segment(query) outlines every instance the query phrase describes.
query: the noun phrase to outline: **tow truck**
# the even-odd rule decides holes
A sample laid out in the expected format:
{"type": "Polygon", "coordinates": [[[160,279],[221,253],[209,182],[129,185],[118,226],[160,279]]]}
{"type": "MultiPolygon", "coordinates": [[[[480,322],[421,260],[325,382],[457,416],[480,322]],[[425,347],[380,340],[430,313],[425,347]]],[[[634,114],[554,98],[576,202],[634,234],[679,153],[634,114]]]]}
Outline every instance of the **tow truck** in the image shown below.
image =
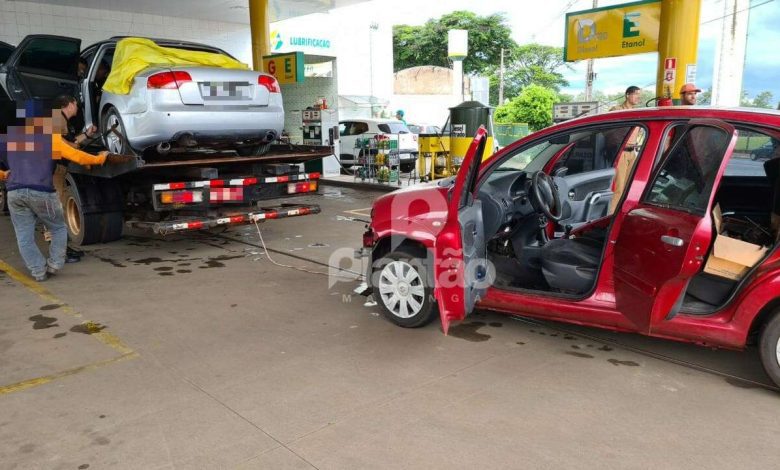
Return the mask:
{"type": "Polygon", "coordinates": [[[301,170],[301,163],[332,155],[332,148],[327,146],[301,146],[279,144],[273,146],[265,155],[241,157],[232,152],[198,152],[174,153],[147,161],[140,155],[126,155],[123,163],[88,168],[69,161],[63,203],[69,237],[75,246],[114,241],[120,238],[125,226],[146,230],[162,235],[185,231],[210,229],[289,217],[296,217],[320,213],[320,206],[310,204],[278,203],[279,199],[318,192],[320,173],[301,170]],[[277,205],[264,206],[262,201],[277,200],[277,205]]]}

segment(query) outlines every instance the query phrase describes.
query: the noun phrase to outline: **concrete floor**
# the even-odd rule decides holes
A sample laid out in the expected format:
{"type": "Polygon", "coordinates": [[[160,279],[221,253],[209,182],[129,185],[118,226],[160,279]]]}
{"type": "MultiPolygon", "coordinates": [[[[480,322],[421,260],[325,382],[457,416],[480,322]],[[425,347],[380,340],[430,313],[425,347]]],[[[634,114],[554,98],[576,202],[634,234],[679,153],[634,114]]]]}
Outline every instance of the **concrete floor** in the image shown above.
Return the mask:
{"type": "MultiPolygon", "coordinates": [[[[164,239],[129,237],[115,243],[90,247],[84,259],[46,283],[23,282],[12,270],[24,272],[8,217],[0,217],[0,258],[9,274],[0,274],[0,465],[8,469],[164,468],[319,469],[386,468],[716,468],[775,468],[780,450],[780,394],[751,384],[654,358],[614,343],[672,357],[760,383],[767,383],[753,350],[743,354],[554,324],[531,324],[496,314],[478,314],[444,337],[436,324],[415,331],[396,328],[351,292],[357,283],[345,280],[329,288],[327,277],[274,266],[260,252],[255,227],[236,229],[218,237],[200,234],[164,239]]],[[[268,248],[327,263],[336,248],[356,248],[364,225],[355,220],[378,194],[343,188],[326,188],[323,196],[306,198],[322,203],[321,215],[269,222],[261,226],[268,248]]],[[[324,267],[274,253],[275,260],[320,272],[324,267]]]]}

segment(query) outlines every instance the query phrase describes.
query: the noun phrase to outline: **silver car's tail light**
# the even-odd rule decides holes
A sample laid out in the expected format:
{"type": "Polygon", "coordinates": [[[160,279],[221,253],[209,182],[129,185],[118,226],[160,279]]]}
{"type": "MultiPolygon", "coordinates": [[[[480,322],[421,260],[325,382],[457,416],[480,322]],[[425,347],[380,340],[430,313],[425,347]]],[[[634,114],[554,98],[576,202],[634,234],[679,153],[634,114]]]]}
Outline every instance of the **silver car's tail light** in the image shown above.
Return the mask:
{"type": "Polygon", "coordinates": [[[152,89],[177,89],[181,84],[193,81],[189,73],[182,71],[169,71],[155,74],[148,77],[147,82],[147,88],[152,89]]]}
{"type": "Polygon", "coordinates": [[[265,75],[259,75],[258,80],[258,84],[264,86],[271,93],[280,93],[280,89],[279,85],[277,81],[273,76],[265,75]]]}

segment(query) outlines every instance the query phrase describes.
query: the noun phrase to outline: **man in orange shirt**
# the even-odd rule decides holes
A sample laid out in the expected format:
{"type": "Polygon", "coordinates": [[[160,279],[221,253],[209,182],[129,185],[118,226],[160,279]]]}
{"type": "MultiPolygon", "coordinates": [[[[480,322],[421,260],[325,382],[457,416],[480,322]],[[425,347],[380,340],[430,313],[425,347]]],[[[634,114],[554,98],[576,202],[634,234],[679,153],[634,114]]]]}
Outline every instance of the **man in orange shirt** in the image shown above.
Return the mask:
{"type": "MultiPolygon", "coordinates": [[[[62,137],[62,122],[52,117],[27,117],[24,126],[8,126],[7,135],[0,136],[0,145],[5,145],[9,171],[0,172],[0,179],[6,181],[8,205],[20,252],[33,278],[38,281],[44,281],[49,274],[55,274],[62,268],[65,261],[67,241],[67,231],[64,220],[62,204],[56,193],[53,180],[55,161],[65,159],[84,165],[103,165],[109,152],[92,155],[81,151],[68,144],[62,137]],[[48,259],[44,258],[35,241],[35,225],[37,220],[41,221],[53,235],[48,259]]],[[[59,108],[51,114],[61,113],[59,108]]]]}

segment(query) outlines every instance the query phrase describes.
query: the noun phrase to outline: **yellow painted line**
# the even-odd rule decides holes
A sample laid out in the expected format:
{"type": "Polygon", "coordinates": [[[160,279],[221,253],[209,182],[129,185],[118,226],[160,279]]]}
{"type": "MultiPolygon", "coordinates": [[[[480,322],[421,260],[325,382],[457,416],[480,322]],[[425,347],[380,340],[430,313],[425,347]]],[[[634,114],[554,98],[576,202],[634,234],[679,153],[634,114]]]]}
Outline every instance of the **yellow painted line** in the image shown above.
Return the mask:
{"type": "Polygon", "coordinates": [[[58,379],[74,375],[86,371],[94,370],[107,365],[133,358],[138,357],[138,353],[133,352],[114,358],[75,368],[47,376],[35,378],[4,386],[0,386],[0,396],[28,389],[48,383],[58,379]]]}
{"type": "Polygon", "coordinates": [[[4,386],[0,386],[0,395],[6,394],[27,389],[48,383],[54,380],[101,367],[121,361],[140,356],[133,349],[126,345],[116,336],[101,329],[100,325],[90,321],[83,321],[83,316],[49,291],[39,283],[20,272],[2,260],[0,260],[0,270],[48,303],[60,305],[59,310],[76,319],[82,320],[81,324],[92,337],[121,354],[122,356],[74,368],[47,376],[31,379],[14,384],[4,386]]]}
{"type": "Polygon", "coordinates": [[[347,211],[342,212],[361,216],[370,217],[370,212],[372,208],[370,206],[369,208],[359,209],[347,211]]]}

